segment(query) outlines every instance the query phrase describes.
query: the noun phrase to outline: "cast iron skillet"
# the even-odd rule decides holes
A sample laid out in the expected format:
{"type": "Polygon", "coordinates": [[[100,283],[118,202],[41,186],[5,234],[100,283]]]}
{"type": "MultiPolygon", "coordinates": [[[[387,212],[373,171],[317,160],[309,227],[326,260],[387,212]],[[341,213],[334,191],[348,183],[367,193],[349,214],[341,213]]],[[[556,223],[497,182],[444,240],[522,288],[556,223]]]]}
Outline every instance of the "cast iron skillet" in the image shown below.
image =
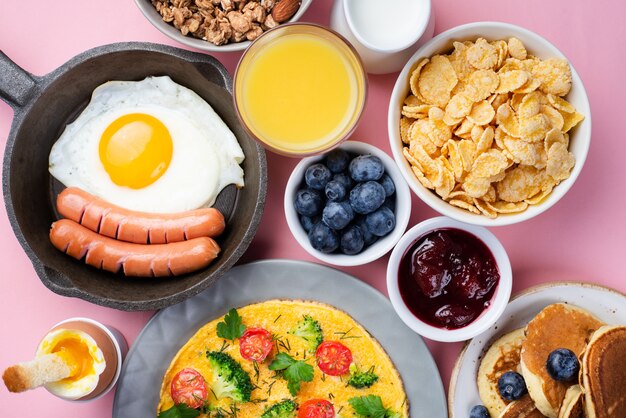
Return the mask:
{"type": "Polygon", "coordinates": [[[267,168],[264,150],[247,135],[237,118],[232,101],[232,81],[223,65],[213,57],[166,46],[147,43],[118,43],[95,48],[78,55],[56,70],[40,78],[24,71],[0,51],[0,96],[14,108],[14,119],[5,150],[3,169],[3,193],[9,219],[17,238],[32,262],[41,281],[54,292],[65,296],[78,297],[97,304],[123,310],[152,310],[172,305],[198,293],[212,284],[236,262],[248,247],[257,229],[264,207],[267,182],[267,168]],[[235,134],[246,156],[244,163],[245,187],[240,190],[231,185],[222,191],[214,205],[225,214],[227,225],[225,233],[217,240],[223,249],[217,260],[205,270],[175,278],[128,278],[95,269],[60,252],[51,245],[48,238],[51,223],[59,218],[54,205],[57,193],[64,187],[48,173],[48,157],[52,146],[63,130],[86,106],[94,89],[102,83],[112,80],[139,80],[152,75],[168,75],[176,82],[193,90],[208,102],[235,134]]]}

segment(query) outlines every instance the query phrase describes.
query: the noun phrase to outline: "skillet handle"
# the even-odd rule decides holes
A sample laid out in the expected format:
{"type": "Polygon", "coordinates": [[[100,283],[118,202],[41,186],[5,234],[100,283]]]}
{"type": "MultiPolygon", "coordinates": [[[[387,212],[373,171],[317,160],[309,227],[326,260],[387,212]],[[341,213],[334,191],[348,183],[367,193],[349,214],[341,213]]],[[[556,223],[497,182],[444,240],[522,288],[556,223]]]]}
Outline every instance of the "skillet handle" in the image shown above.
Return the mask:
{"type": "Polygon", "coordinates": [[[36,86],[36,82],[32,75],[13,62],[4,52],[0,51],[0,97],[10,105],[15,108],[24,106],[30,99],[33,95],[36,86]]]}

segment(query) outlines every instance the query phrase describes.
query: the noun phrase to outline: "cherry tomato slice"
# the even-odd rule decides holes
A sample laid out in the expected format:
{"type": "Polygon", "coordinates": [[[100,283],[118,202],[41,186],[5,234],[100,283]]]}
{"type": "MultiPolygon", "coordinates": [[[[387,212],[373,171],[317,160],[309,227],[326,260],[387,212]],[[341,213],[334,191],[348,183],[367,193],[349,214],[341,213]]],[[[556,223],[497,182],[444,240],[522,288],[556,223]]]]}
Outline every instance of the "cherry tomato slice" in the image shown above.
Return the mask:
{"type": "Polygon", "coordinates": [[[329,401],[322,399],[312,399],[305,402],[300,406],[298,414],[298,418],[335,418],[335,413],[333,405],[329,401]]]}
{"type": "Polygon", "coordinates": [[[317,364],[321,371],[328,375],[335,376],[339,376],[348,373],[350,364],[351,364],[353,359],[351,351],[344,345],[336,341],[325,341],[319,345],[316,352],[317,364]]]}
{"type": "Polygon", "coordinates": [[[198,408],[204,405],[208,395],[207,391],[206,382],[202,375],[194,369],[190,368],[185,368],[178,372],[171,381],[171,387],[170,389],[172,398],[175,404],[185,403],[189,408],[198,408]]]}
{"type": "Polygon", "coordinates": [[[262,328],[248,328],[240,338],[240,353],[243,358],[250,361],[263,362],[271,352],[273,347],[272,337],[269,331],[262,328]]]}

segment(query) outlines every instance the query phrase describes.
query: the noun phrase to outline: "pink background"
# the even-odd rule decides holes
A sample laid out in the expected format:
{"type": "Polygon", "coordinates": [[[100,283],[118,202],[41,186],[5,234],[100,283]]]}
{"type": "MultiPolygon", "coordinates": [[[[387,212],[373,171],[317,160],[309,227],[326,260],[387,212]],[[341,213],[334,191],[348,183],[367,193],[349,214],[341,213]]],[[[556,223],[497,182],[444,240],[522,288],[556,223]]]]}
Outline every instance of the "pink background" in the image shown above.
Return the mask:
{"type": "MultiPolygon", "coordinates": [[[[492,229],[508,250],[513,267],[515,292],[539,283],[559,280],[588,281],[606,285],[625,292],[624,268],[626,224],[624,180],[626,176],[624,126],[626,103],[624,42],[626,38],[626,3],[620,0],[587,1],[583,0],[529,0],[525,1],[479,0],[433,0],[436,18],[436,33],[463,23],[492,20],[519,24],[549,39],[570,59],[585,83],[593,113],[593,144],[583,172],[572,190],[551,210],[523,224],[492,229]]],[[[122,41],[148,41],[176,45],[147,22],[131,0],[89,1],[58,0],[54,1],[35,0],[27,2],[3,0],[0,15],[0,48],[17,63],[36,75],[45,74],[84,50],[107,43],[122,41]]],[[[44,332],[57,321],[73,316],[87,316],[118,327],[131,344],[153,312],[126,313],[93,305],[81,300],[61,297],[47,290],[39,280],[14,236],[2,204],[0,213],[0,294],[3,300],[0,304],[0,369],[30,358],[44,332]]],[[[296,160],[269,154],[269,192],[263,221],[256,237],[243,261],[271,258],[313,260],[296,242],[288,230],[282,210],[283,189],[296,160]]],[[[45,417],[51,418],[73,416],[105,417],[111,414],[113,393],[90,404],[73,404],[62,401],[42,390],[10,395],[0,384],[0,416],[45,417]]],[[[388,100],[397,75],[370,76],[370,92],[366,114],[353,138],[373,143],[389,152],[386,120],[388,100]]],[[[447,389],[453,364],[462,344],[429,343],[447,389]]],[[[388,256],[366,266],[343,269],[385,292],[385,272],[388,256]]],[[[332,0],[315,0],[302,20],[328,24],[332,0]]],[[[10,129],[12,110],[0,101],[0,141],[3,149],[10,129]]],[[[414,196],[411,225],[436,214],[414,196]]],[[[215,54],[232,73],[240,53],[215,54]]]]}

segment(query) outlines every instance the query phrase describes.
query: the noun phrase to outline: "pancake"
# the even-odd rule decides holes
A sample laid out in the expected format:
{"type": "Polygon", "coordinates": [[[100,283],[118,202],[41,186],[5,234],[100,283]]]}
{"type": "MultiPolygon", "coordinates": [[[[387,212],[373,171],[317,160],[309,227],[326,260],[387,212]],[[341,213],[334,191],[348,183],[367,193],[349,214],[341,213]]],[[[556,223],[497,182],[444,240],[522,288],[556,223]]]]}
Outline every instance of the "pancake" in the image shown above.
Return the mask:
{"type": "MultiPolygon", "coordinates": [[[[244,359],[240,353],[240,340],[228,341],[218,337],[216,333],[217,324],[223,321],[224,317],[218,318],[201,327],[184,345],[175,356],[163,378],[157,414],[175,405],[170,392],[172,378],[183,369],[192,368],[199,372],[210,387],[213,373],[205,355],[205,351],[221,351],[231,356],[248,374],[254,387],[250,402],[236,404],[237,416],[241,418],[257,418],[270,406],[285,399],[292,399],[299,404],[311,399],[323,399],[331,401],[336,411],[341,410],[350,417],[353,410],[348,401],[351,397],[371,395],[381,396],[384,407],[399,413],[399,417],[408,418],[409,409],[401,378],[388,355],[376,340],[359,324],[347,314],[331,306],[315,302],[284,300],[272,300],[236,309],[247,328],[261,327],[271,333],[277,344],[266,361],[256,364],[244,359]],[[314,353],[309,352],[310,345],[302,338],[288,334],[305,315],[310,316],[318,321],[322,329],[324,341],[339,341],[351,350],[353,362],[365,371],[373,366],[379,380],[370,387],[358,389],[346,384],[346,376],[325,376],[317,366],[314,353]],[[315,368],[312,382],[303,382],[296,397],[290,395],[286,380],[267,367],[278,351],[287,353],[297,360],[303,360],[315,368]]],[[[208,394],[208,403],[212,409],[232,410],[234,403],[230,398],[216,399],[211,390],[208,394]]],[[[198,417],[207,418],[207,414],[203,412],[198,417]]]]}
{"type": "Polygon", "coordinates": [[[525,338],[523,327],[504,335],[494,342],[491,345],[481,360],[477,376],[477,383],[480,396],[482,403],[488,410],[492,417],[498,417],[510,402],[504,400],[500,395],[498,389],[498,380],[501,375],[508,371],[519,371],[520,355],[521,346],[525,338]]]}
{"type": "Polygon", "coordinates": [[[584,389],[586,410],[588,418],[619,418],[626,417],[626,326],[605,326],[596,331],[592,336],[582,359],[581,380],[584,389]]]}
{"type": "Polygon", "coordinates": [[[530,396],[526,395],[520,399],[516,401],[511,402],[501,413],[498,418],[544,418],[544,415],[536,408],[534,403],[530,396]]]}
{"type": "Polygon", "coordinates": [[[561,407],[559,413],[558,418],[585,418],[584,409],[583,394],[580,385],[574,385],[569,387],[567,391],[561,407]]]}
{"type": "Polygon", "coordinates": [[[556,418],[568,388],[577,382],[560,382],[551,378],[546,369],[546,364],[549,354],[556,349],[561,348],[569,349],[575,353],[582,353],[586,346],[589,336],[604,324],[588,312],[580,308],[567,304],[552,304],[543,309],[526,327],[526,339],[522,345],[520,367],[531,397],[540,411],[548,418],[556,418]]]}

